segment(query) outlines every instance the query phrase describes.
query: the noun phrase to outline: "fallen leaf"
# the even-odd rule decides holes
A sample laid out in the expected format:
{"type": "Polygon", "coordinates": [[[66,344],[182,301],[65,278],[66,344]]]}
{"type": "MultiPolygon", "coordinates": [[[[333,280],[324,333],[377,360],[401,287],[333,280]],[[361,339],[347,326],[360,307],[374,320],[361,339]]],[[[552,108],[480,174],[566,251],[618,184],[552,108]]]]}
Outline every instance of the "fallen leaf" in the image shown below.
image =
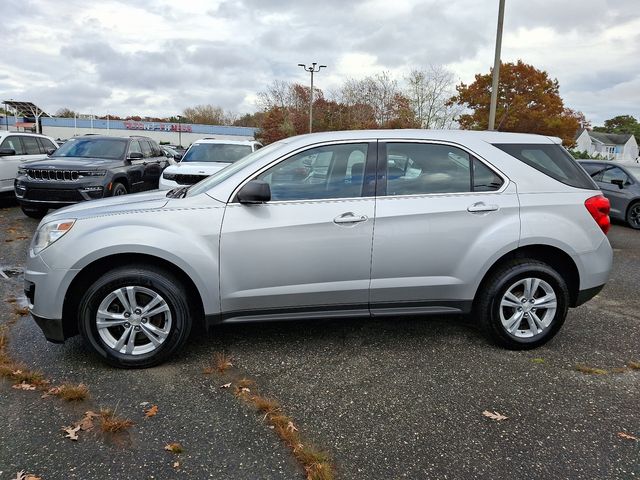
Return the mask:
{"type": "Polygon", "coordinates": [[[21,383],[12,385],[12,388],[21,390],[30,391],[35,390],[36,388],[34,385],[26,383],[27,382],[23,382],[21,383]]]}
{"type": "Polygon", "coordinates": [[[156,415],[158,411],[158,406],[156,405],[154,405],[144,411],[145,413],[145,417],[148,418],[152,417],[156,415]]]}
{"type": "Polygon", "coordinates": [[[83,431],[89,431],[94,428],[94,424],[93,419],[100,415],[92,411],[87,411],[84,416],[81,420],[77,425],[83,431]]]}
{"type": "Polygon", "coordinates": [[[27,474],[25,478],[24,476],[24,480],[42,480],[42,477],[36,476],[32,474],[27,474]]]}
{"type": "Polygon", "coordinates": [[[54,396],[60,393],[60,387],[53,387],[48,390],[42,395],[41,396],[42,399],[46,398],[50,396],[54,396]]]}
{"type": "Polygon", "coordinates": [[[220,385],[220,388],[226,389],[228,388],[233,384],[231,383],[225,383],[227,384],[220,385]]]}
{"type": "Polygon", "coordinates": [[[10,480],[42,480],[42,478],[33,474],[29,473],[25,474],[24,470],[20,470],[22,471],[17,472],[16,477],[10,480]]]}
{"type": "Polygon", "coordinates": [[[177,469],[181,466],[180,465],[179,461],[175,461],[177,462],[174,462],[172,466],[173,466],[173,468],[177,469]]]}
{"type": "Polygon", "coordinates": [[[296,431],[297,432],[298,430],[294,425],[292,421],[289,421],[286,428],[287,428],[287,430],[292,432],[296,431]]]}
{"type": "Polygon", "coordinates": [[[78,441],[78,437],[77,433],[80,429],[80,425],[73,427],[63,427],[62,430],[66,433],[64,438],[68,438],[74,441],[78,441]]]}
{"type": "Polygon", "coordinates": [[[183,448],[181,444],[177,442],[173,442],[173,443],[168,444],[163,448],[166,450],[173,453],[178,454],[183,452],[183,448]]]}
{"type": "Polygon", "coordinates": [[[483,415],[493,420],[500,421],[508,419],[508,417],[501,414],[497,412],[493,412],[486,410],[482,412],[483,415]]]}
{"type": "Polygon", "coordinates": [[[618,435],[621,438],[629,440],[638,441],[640,440],[636,437],[632,435],[630,435],[624,432],[618,432],[617,436],[618,435]]]}

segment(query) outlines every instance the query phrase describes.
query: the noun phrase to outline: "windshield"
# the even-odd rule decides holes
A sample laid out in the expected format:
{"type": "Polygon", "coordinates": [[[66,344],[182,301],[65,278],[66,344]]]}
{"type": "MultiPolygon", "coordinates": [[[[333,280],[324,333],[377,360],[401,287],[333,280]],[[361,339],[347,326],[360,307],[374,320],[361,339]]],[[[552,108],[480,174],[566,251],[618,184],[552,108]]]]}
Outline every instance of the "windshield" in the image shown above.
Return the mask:
{"type": "Polygon", "coordinates": [[[127,140],[121,139],[89,138],[71,138],[54,152],[50,157],[70,157],[93,158],[120,159],[124,157],[127,145],[127,140]]]}
{"type": "Polygon", "coordinates": [[[252,150],[250,145],[225,144],[195,143],[187,152],[180,163],[191,162],[214,162],[233,163],[251,153],[252,150]]]}
{"type": "Polygon", "coordinates": [[[214,187],[252,163],[260,159],[285,144],[283,141],[279,141],[258,150],[248,155],[240,160],[210,176],[189,188],[188,192],[186,196],[193,196],[207,191],[214,187]]]}
{"type": "Polygon", "coordinates": [[[636,166],[626,166],[625,164],[625,167],[629,173],[633,176],[636,181],[640,182],[640,165],[636,166]]]}

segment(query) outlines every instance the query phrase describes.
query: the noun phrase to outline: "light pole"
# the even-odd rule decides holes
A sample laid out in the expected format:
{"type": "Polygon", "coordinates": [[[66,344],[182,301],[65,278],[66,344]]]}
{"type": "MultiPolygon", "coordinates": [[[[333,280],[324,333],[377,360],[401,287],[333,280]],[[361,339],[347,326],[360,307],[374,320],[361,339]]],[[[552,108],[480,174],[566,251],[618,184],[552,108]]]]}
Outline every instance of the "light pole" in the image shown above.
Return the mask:
{"type": "Polygon", "coordinates": [[[505,0],[499,0],[499,5],[498,20],[495,52],[491,95],[488,130],[494,130],[497,102],[497,94],[499,79],[501,48],[504,13],[505,4],[505,0]]]}
{"type": "Polygon", "coordinates": [[[298,64],[298,66],[302,67],[305,71],[309,72],[311,76],[310,104],[309,109],[309,133],[313,132],[312,131],[313,107],[314,87],[314,73],[319,72],[322,68],[326,68],[326,65],[321,65],[317,66],[317,62],[313,62],[308,68],[305,64],[298,64]]]}
{"type": "Polygon", "coordinates": [[[184,118],[180,115],[177,115],[178,122],[179,140],[179,147],[182,148],[181,139],[181,119],[184,118]]]}

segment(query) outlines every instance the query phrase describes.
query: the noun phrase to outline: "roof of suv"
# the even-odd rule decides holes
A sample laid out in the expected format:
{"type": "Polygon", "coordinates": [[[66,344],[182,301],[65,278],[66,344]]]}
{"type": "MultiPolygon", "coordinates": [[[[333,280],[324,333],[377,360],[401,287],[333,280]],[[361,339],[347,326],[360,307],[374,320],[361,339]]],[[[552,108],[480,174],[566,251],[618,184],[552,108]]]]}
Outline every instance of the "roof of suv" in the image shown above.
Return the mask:
{"type": "Polygon", "coordinates": [[[252,140],[228,140],[208,138],[203,138],[193,142],[193,144],[199,143],[214,144],[221,144],[242,145],[250,145],[255,144],[259,142],[252,140]]]}
{"type": "Polygon", "coordinates": [[[48,135],[37,133],[27,132],[11,131],[4,130],[0,131],[0,137],[4,137],[8,135],[20,135],[29,136],[40,137],[51,138],[47,136],[48,135]]]}

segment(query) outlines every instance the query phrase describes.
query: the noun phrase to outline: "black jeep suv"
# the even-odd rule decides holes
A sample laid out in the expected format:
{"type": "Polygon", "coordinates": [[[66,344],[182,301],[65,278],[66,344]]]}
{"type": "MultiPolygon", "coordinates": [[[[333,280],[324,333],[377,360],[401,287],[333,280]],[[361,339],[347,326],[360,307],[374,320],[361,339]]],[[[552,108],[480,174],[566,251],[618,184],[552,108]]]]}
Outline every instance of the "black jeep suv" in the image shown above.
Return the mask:
{"type": "Polygon", "coordinates": [[[57,208],[88,200],[148,190],[157,189],[162,170],[170,163],[154,140],[144,137],[117,137],[89,135],[70,139],[46,159],[21,163],[14,184],[15,193],[24,213],[32,218],[42,218],[50,208],[57,208]]]}

